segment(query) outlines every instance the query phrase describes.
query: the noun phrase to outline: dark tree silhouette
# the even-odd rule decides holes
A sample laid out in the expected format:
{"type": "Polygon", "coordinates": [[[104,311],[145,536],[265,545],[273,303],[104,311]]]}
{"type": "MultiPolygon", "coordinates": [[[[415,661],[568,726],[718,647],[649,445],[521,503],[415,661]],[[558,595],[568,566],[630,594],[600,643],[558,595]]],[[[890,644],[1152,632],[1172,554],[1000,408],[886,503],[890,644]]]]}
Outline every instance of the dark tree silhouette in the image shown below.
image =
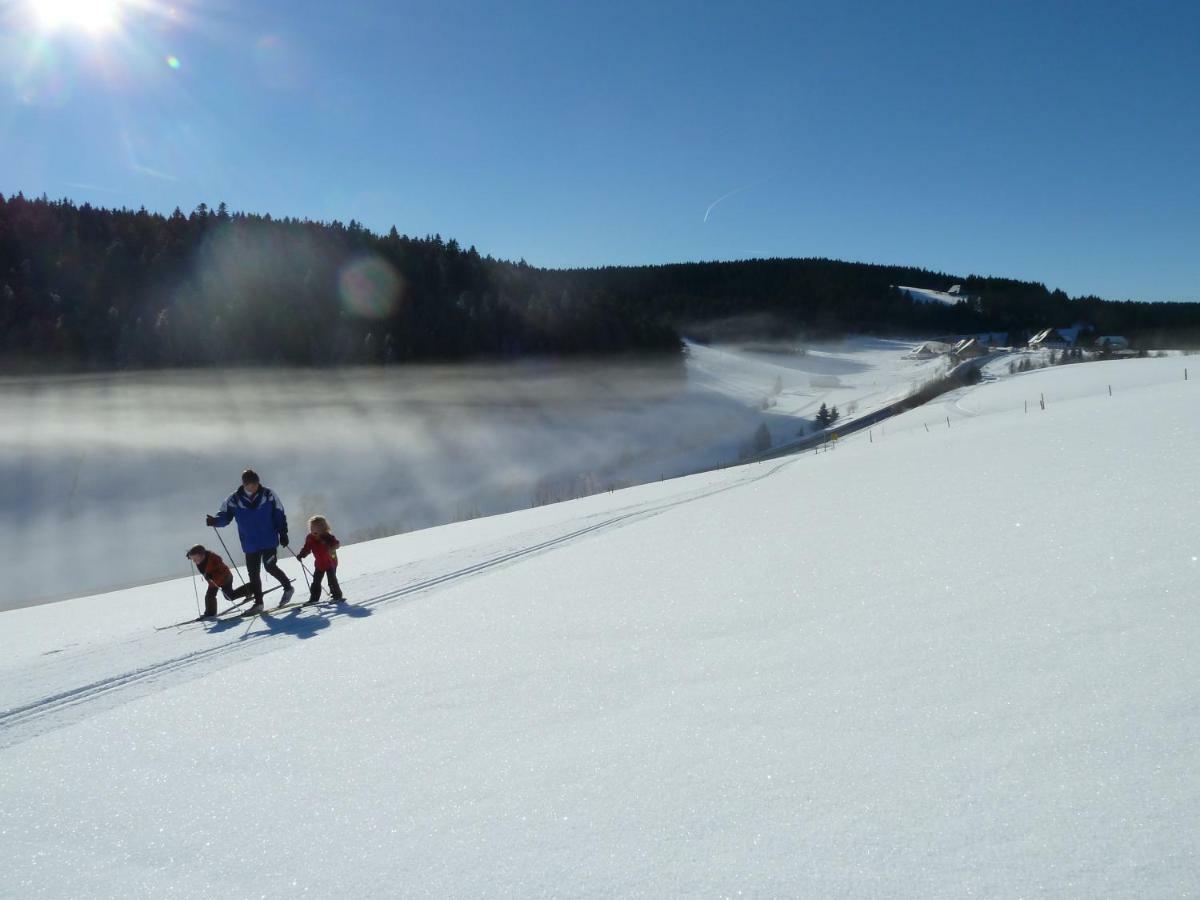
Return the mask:
{"type": "Polygon", "coordinates": [[[742,323],[723,333],[778,338],[792,331],[816,336],[849,332],[919,334],[1007,333],[1011,343],[1050,325],[1086,323],[1090,334],[1122,334],[1142,348],[1200,346],[1200,303],[1137,303],[1075,298],[1037,283],[820,259],[773,259],[553,271],[491,258],[449,239],[373,233],[356,221],[327,223],[230,212],[225,202],[164,216],[142,210],[109,210],[17,195],[0,199],[0,363],[4,368],[91,369],[238,364],[386,364],[471,358],[652,352],[680,354],[680,333],[699,339],[717,335],[713,321],[742,323]],[[953,305],[916,302],[896,284],[942,289],[960,283],[967,298],[953,305]]]}

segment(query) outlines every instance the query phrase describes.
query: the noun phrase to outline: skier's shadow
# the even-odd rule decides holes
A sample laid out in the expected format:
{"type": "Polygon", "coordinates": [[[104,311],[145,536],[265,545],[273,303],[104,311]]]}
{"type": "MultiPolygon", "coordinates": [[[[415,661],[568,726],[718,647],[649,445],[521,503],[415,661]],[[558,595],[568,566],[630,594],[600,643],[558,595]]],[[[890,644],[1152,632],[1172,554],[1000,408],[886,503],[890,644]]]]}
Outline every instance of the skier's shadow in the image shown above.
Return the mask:
{"type": "Polygon", "coordinates": [[[270,610],[252,620],[239,617],[216,620],[207,630],[209,634],[220,634],[240,628],[247,628],[241,639],[277,634],[294,636],[300,639],[311,638],[329,626],[333,619],[344,616],[350,618],[364,618],[374,614],[371,609],[351,604],[340,604],[336,606],[320,606],[315,609],[298,607],[283,610],[277,613],[270,610]]]}
{"type": "Polygon", "coordinates": [[[329,620],[321,616],[310,616],[299,615],[300,609],[289,609],[275,615],[269,611],[256,619],[243,638],[264,635],[263,626],[269,635],[288,635],[301,639],[309,639],[330,625],[329,620]]]}

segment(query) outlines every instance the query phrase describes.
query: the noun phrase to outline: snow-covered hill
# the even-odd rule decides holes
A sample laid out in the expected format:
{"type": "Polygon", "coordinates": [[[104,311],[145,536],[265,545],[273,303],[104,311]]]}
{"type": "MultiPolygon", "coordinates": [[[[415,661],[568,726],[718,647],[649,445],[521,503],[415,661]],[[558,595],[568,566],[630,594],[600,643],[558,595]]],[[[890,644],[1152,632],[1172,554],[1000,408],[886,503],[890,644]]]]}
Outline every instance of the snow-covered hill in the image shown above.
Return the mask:
{"type": "Polygon", "coordinates": [[[1200,891],[1200,783],[1194,758],[1200,730],[1198,482],[1190,474],[1200,434],[1196,381],[1176,358],[1044,369],[958,393],[839,443],[834,451],[741,467],[353,546],[343,553],[342,581],[353,604],[215,626],[152,631],[195,609],[187,580],[0,614],[0,894],[13,897],[418,896],[1190,896],[1200,891]]]}
{"type": "Polygon", "coordinates": [[[899,291],[906,293],[915,301],[926,303],[937,303],[952,305],[962,301],[966,298],[960,293],[954,293],[930,289],[905,286],[897,286],[899,291]]]}

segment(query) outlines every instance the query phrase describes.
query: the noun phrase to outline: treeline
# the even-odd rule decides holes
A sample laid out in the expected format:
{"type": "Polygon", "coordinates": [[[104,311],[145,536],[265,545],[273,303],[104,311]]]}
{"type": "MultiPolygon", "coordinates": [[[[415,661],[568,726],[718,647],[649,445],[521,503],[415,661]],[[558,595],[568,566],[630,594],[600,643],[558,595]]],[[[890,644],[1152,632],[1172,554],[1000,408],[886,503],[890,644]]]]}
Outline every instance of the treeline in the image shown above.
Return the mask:
{"type": "Polygon", "coordinates": [[[325,223],[228,212],[224,204],[165,215],[22,197],[0,198],[0,366],[103,369],[224,364],[384,364],[472,358],[680,351],[679,333],[702,336],[713,322],[741,321],[754,337],[776,337],[788,327],[814,336],[854,332],[926,335],[1000,331],[1018,342],[1043,327],[1088,323],[1097,334],[1123,334],[1141,348],[1200,346],[1200,304],[1113,302],[1093,297],[1072,298],[1038,283],[970,276],[963,278],[917,268],[810,259],[776,259],[549,271],[489,257],[449,239],[372,233],[354,221],[325,223]],[[944,290],[956,282],[971,299],[952,305],[915,301],[896,285],[944,290]]]}
{"type": "MultiPolygon", "coordinates": [[[[743,323],[750,332],[791,327],[810,334],[901,333],[925,336],[999,332],[1021,342],[1044,328],[1088,324],[1097,335],[1124,335],[1143,348],[1200,346],[1200,303],[1109,301],[1092,296],[1074,298],[1039,283],[978,276],[961,277],[918,268],[811,259],[773,259],[590,269],[584,281],[595,289],[623,292],[652,305],[683,331],[704,334],[714,321],[743,323]],[[897,285],[944,291],[956,283],[970,299],[954,304],[915,301],[897,285]]],[[[579,270],[562,273],[578,279],[579,270]]]]}
{"type": "Polygon", "coordinates": [[[681,351],[679,339],[663,317],[633,296],[603,289],[587,278],[574,278],[484,256],[451,240],[374,234],[357,223],[324,223],[227,212],[225,205],[164,216],[142,210],[109,210],[64,201],[30,200],[18,195],[0,199],[0,361],[5,368],[102,369],[228,364],[267,365],[383,364],[470,358],[681,351]]]}

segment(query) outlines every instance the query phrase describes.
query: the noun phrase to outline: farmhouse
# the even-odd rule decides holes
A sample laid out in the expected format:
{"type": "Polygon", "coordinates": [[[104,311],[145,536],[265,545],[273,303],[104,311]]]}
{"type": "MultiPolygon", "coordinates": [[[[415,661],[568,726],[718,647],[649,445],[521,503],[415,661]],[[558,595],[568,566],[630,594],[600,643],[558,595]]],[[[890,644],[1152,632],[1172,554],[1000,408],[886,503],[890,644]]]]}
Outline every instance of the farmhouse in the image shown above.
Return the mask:
{"type": "Polygon", "coordinates": [[[972,337],[963,340],[954,346],[953,351],[954,356],[961,360],[975,358],[986,355],[990,351],[976,338],[972,337]]]}
{"type": "Polygon", "coordinates": [[[927,341],[914,348],[909,354],[909,358],[920,359],[927,359],[935,357],[944,353],[950,352],[952,348],[950,344],[937,341],[927,341]]]}
{"type": "Polygon", "coordinates": [[[1062,349],[1070,346],[1071,342],[1055,328],[1047,328],[1034,335],[1028,342],[1029,349],[1062,349]]]}

